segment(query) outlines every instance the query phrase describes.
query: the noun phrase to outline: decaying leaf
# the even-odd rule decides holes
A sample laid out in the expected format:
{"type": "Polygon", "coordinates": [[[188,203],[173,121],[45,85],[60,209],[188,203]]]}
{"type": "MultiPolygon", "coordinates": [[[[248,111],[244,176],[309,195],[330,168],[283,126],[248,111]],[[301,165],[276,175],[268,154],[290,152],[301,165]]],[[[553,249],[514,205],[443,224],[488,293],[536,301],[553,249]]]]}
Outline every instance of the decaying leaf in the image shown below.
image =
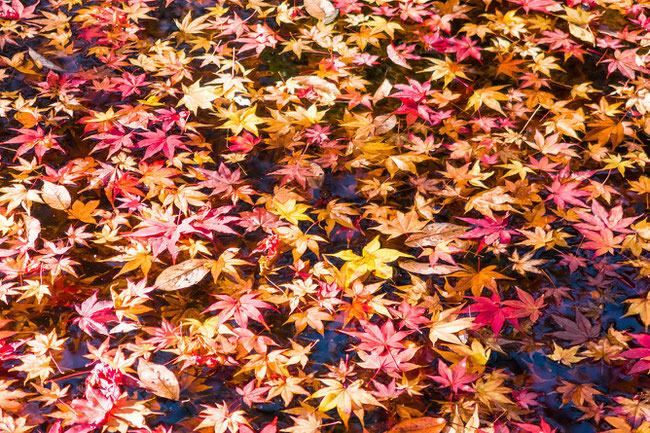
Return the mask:
{"type": "Polygon", "coordinates": [[[154,284],[157,288],[166,291],[174,291],[189,287],[199,282],[210,272],[209,268],[205,266],[208,261],[201,259],[191,259],[172,266],[164,270],[157,278],[154,284]]]}
{"type": "Polygon", "coordinates": [[[172,400],[179,400],[180,392],[180,388],[178,380],[172,371],[162,365],[151,363],[141,359],[138,364],[137,371],[142,386],[148,389],[158,396],[172,400]]]}
{"type": "Polygon", "coordinates": [[[325,24],[328,24],[334,20],[338,14],[338,10],[334,8],[333,3],[328,0],[305,0],[304,3],[305,9],[309,15],[320,20],[325,24]]]}
{"type": "Polygon", "coordinates": [[[447,275],[461,270],[461,268],[457,266],[440,264],[433,265],[433,266],[428,263],[424,263],[408,260],[402,260],[397,263],[401,268],[407,271],[423,275],[447,275]]]}
{"type": "Polygon", "coordinates": [[[422,229],[420,233],[412,234],[405,242],[406,245],[413,247],[418,247],[435,246],[440,243],[451,240],[460,240],[459,237],[467,232],[467,227],[457,225],[450,223],[430,223],[422,229]]]}
{"type": "Polygon", "coordinates": [[[41,195],[41,197],[44,203],[57,210],[65,210],[69,208],[71,204],[71,197],[67,189],[61,185],[57,185],[44,180],[41,195]]]}
{"type": "Polygon", "coordinates": [[[430,417],[422,417],[405,420],[392,427],[387,433],[440,433],[446,424],[446,420],[444,418],[430,417]]]}

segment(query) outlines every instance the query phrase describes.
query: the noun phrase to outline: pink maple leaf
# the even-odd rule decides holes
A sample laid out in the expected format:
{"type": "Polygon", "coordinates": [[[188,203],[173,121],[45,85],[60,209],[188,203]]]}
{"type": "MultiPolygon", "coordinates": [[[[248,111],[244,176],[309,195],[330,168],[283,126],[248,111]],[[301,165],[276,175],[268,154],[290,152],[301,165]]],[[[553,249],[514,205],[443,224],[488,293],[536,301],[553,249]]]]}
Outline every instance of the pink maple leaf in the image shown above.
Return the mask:
{"type": "Polygon", "coordinates": [[[97,301],[97,291],[94,294],[79,305],[75,305],[75,310],[81,316],[73,319],[73,323],[77,324],[85,333],[92,336],[93,330],[104,335],[110,335],[104,324],[108,321],[117,320],[117,318],[113,311],[114,305],[112,301],[97,301]]]}

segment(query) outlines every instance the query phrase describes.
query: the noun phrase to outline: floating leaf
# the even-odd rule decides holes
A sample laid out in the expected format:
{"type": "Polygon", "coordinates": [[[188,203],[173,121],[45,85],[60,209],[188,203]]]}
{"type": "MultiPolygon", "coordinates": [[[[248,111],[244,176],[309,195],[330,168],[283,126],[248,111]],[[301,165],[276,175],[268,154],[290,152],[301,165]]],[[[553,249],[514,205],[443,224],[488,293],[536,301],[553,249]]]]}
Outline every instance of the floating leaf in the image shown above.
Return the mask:
{"type": "Polygon", "coordinates": [[[334,20],[338,13],[338,11],[334,6],[329,0],[305,0],[304,3],[305,9],[309,15],[320,20],[325,24],[328,24],[334,20]]]}
{"type": "Polygon", "coordinates": [[[399,262],[398,263],[401,268],[409,272],[425,275],[447,275],[458,271],[462,269],[458,266],[438,264],[432,266],[428,263],[424,263],[413,261],[404,260],[399,262]]]}
{"type": "Polygon", "coordinates": [[[170,267],[164,270],[158,277],[155,282],[155,286],[164,291],[174,291],[189,287],[199,282],[209,273],[209,269],[205,265],[208,261],[201,259],[191,259],[170,267]]]}
{"type": "Polygon", "coordinates": [[[58,210],[65,210],[69,208],[71,204],[71,196],[65,187],[61,185],[57,185],[47,181],[44,181],[41,196],[42,200],[51,207],[58,210]]]}
{"type": "Polygon", "coordinates": [[[420,233],[413,234],[405,242],[405,244],[411,247],[418,247],[435,246],[440,243],[451,240],[457,239],[467,231],[466,227],[457,225],[450,223],[431,223],[423,228],[420,233]]]}
{"type": "Polygon", "coordinates": [[[422,418],[409,419],[401,422],[391,428],[387,433],[439,433],[445,427],[446,423],[445,419],[434,417],[420,417],[422,418]]]}
{"type": "Polygon", "coordinates": [[[141,382],[142,386],[152,391],[155,395],[172,400],[179,400],[180,390],[179,382],[174,374],[167,367],[142,360],[140,360],[137,370],[138,376],[141,382]]]}

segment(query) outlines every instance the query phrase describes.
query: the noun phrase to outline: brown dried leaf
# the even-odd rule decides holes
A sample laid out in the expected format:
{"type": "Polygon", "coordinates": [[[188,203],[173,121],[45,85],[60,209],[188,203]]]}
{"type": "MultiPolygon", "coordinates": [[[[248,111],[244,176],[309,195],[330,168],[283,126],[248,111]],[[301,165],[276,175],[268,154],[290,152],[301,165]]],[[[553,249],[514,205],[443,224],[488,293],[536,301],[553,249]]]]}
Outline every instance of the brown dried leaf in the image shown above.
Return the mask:
{"type": "Polygon", "coordinates": [[[391,84],[386,78],[375,92],[373,96],[374,101],[376,102],[389,96],[391,91],[393,88],[392,84],[391,84]]]}
{"type": "Polygon", "coordinates": [[[290,78],[288,82],[296,83],[306,88],[311,87],[319,95],[321,104],[331,104],[342,94],[335,84],[320,77],[311,75],[304,75],[290,78]]]}
{"type": "Polygon", "coordinates": [[[57,185],[44,180],[41,196],[42,199],[46,204],[55,209],[61,210],[65,210],[69,208],[71,204],[71,196],[65,187],[61,185],[57,185]]]}
{"type": "Polygon", "coordinates": [[[403,260],[398,263],[401,268],[409,272],[425,275],[447,275],[461,270],[461,268],[457,266],[450,265],[438,264],[432,266],[428,263],[423,263],[415,261],[409,260],[403,260]]]}
{"type": "Polygon", "coordinates": [[[445,419],[433,417],[423,417],[406,420],[399,423],[390,429],[387,433],[439,433],[445,427],[446,423],[445,419]]]}
{"type": "Polygon", "coordinates": [[[397,124],[397,119],[395,115],[381,115],[376,117],[373,123],[375,126],[375,134],[381,135],[388,132],[394,128],[397,124]]]}
{"type": "Polygon", "coordinates": [[[209,269],[204,265],[208,262],[203,259],[191,259],[170,267],[164,270],[156,279],[155,284],[159,289],[166,291],[173,291],[182,289],[193,285],[199,282],[209,273],[209,269]]]}
{"type": "Polygon", "coordinates": [[[440,243],[451,240],[459,239],[460,236],[466,233],[467,227],[457,225],[450,223],[431,223],[423,228],[420,233],[411,235],[405,242],[406,245],[412,247],[418,247],[435,246],[440,243]]]}
{"type": "Polygon", "coordinates": [[[152,391],[155,395],[172,400],[179,400],[180,392],[180,388],[179,383],[174,373],[164,366],[148,362],[144,360],[140,360],[137,370],[138,375],[141,382],[142,386],[152,391]]]}
{"type": "Polygon", "coordinates": [[[338,15],[338,10],[334,8],[333,3],[328,0],[305,0],[304,3],[305,9],[309,15],[317,19],[321,20],[325,24],[329,24],[338,15]]]}
{"type": "Polygon", "coordinates": [[[465,208],[466,213],[474,209],[486,216],[490,218],[494,218],[493,211],[514,211],[510,203],[514,203],[514,198],[506,192],[505,187],[497,186],[499,187],[483,192],[479,193],[471,197],[467,202],[465,208]]]}

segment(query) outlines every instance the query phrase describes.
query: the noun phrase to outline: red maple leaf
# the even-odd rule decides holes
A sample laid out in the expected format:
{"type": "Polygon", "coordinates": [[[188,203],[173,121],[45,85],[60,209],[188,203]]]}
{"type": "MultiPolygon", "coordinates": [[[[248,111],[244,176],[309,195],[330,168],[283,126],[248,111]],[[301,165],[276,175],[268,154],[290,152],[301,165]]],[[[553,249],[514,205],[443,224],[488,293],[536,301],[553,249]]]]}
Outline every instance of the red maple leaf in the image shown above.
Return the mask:
{"type": "Polygon", "coordinates": [[[173,134],[169,136],[166,131],[161,129],[162,130],[149,131],[138,134],[145,138],[139,141],[139,147],[146,149],[143,159],[146,159],[161,151],[169,160],[173,160],[175,148],[177,148],[189,151],[189,150],[180,139],[182,136],[173,134]]]}
{"type": "Polygon", "coordinates": [[[560,209],[564,210],[567,203],[577,206],[586,207],[585,203],[580,200],[581,197],[587,197],[591,195],[587,192],[582,190],[576,189],[579,185],[579,182],[570,182],[563,184],[558,180],[557,176],[550,187],[545,185],[545,187],[551,194],[547,197],[547,201],[552,199],[560,209]]]}
{"type": "Polygon", "coordinates": [[[228,295],[215,295],[220,301],[216,302],[203,311],[202,313],[221,310],[218,316],[218,326],[224,323],[232,317],[240,327],[247,328],[249,318],[256,321],[267,327],[260,309],[274,309],[271,305],[261,300],[256,299],[257,294],[243,294],[238,300],[228,295]]]}
{"type": "Polygon", "coordinates": [[[361,342],[356,349],[379,353],[380,354],[386,351],[405,349],[405,347],[402,342],[407,335],[411,334],[411,331],[401,331],[395,332],[394,326],[391,320],[387,320],[381,328],[377,325],[367,322],[360,322],[364,331],[341,331],[341,332],[359,339],[361,342]]]}
{"type": "Polygon", "coordinates": [[[194,233],[200,231],[191,224],[197,219],[196,215],[180,220],[180,222],[175,222],[173,216],[169,215],[169,220],[165,221],[159,219],[151,218],[143,220],[143,227],[127,236],[136,237],[148,238],[148,242],[151,244],[154,257],[156,257],[165,250],[168,250],[174,260],[177,256],[179,251],[177,245],[182,235],[194,233]]]}
{"type": "Polygon", "coordinates": [[[476,329],[489,324],[494,332],[496,338],[502,328],[503,324],[507,320],[518,327],[517,317],[519,317],[517,311],[511,307],[507,306],[501,299],[498,294],[493,292],[491,298],[481,297],[468,297],[477,302],[461,310],[462,313],[478,313],[474,320],[474,327],[476,329]]]}
{"type": "Polygon", "coordinates": [[[637,360],[629,369],[628,374],[635,374],[641,372],[645,372],[650,370],[650,334],[629,334],[643,347],[630,349],[623,352],[620,355],[626,359],[637,360]]]}
{"type": "Polygon", "coordinates": [[[86,333],[92,336],[93,330],[107,336],[110,334],[104,324],[108,321],[117,320],[117,316],[113,312],[114,305],[112,301],[97,301],[97,291],[94,294],[79,305],[75,305],[75,309],[80,316],[72,320],[76,324],[86,333]]]}
{"type": "Polygon", "coordinates": [[[444,387],[449,387],[453,393],[457,393],[460,391],[469,392],[473,392],[473,388],[466,384],[468,384],[478,378],[479,374],[467,374],[467,364],[466,359],[464,359],[450,369],[445,363],[440,360],[438,362],[438,375],[434,376],[428,375],[428,377],[439,383],[444,387]]]}
{"type": "Polygon", "coordinates": [[[37,126],[36,130],[28,129],[17,129],[11,128],[11,130],[18,132],[18,136],[4,142],[5,144],[20,143],[21,145],[16,151],[16,158],[22,155],[33,148],[40,163],[45,152],[51,149],[55,149],[65,153],[65,151],[61,148],[56,139],[62,136],[53,134],[50,132],[46,133],[40,126],[37,126]]]}

